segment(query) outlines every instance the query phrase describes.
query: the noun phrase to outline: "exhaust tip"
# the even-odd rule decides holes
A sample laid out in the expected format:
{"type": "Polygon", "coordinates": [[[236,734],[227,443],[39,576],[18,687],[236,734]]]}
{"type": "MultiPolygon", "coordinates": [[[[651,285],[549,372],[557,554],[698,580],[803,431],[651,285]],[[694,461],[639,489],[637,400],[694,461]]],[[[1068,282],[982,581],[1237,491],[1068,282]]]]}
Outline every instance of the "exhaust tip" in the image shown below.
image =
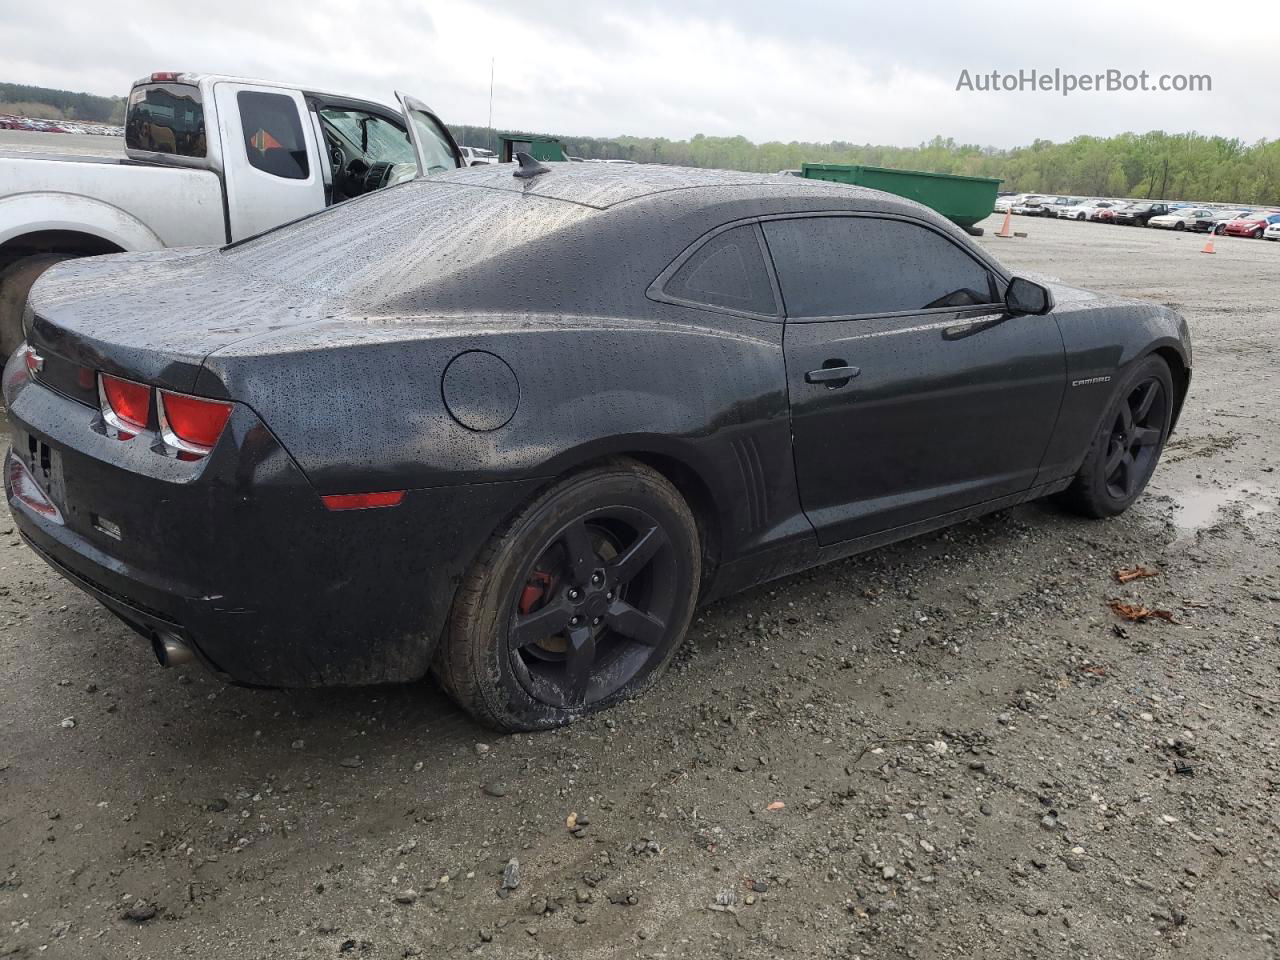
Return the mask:
{"type": "Polygon", "coordinates": [[[177,667],[191,662],[195,659],[193,650],[173,634],[155,634],[152,638],[153,649],[160,665],[164,667],[177,667]]]}

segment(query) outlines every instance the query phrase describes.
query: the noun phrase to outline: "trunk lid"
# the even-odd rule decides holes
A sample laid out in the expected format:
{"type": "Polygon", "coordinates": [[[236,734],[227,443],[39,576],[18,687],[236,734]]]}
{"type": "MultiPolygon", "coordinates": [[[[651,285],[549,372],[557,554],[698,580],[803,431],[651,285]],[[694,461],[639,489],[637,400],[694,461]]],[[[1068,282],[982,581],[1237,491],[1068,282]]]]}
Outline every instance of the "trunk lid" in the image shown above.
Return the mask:
{"type": "Polygon", "coordinates": [[[96,405],[92,370],[185,392],[192,390],[204,360],[211,353],[238,340],[324,318],[328,300],[317,292],[268,283],[235,269],[214,247],[118,255],[110,257],[110,268],[96,257],[69,261],[49,269],[34,286],[28,303],[32,313],[29,343],[45,362],[44,381],[75,398],[96,405]]]}

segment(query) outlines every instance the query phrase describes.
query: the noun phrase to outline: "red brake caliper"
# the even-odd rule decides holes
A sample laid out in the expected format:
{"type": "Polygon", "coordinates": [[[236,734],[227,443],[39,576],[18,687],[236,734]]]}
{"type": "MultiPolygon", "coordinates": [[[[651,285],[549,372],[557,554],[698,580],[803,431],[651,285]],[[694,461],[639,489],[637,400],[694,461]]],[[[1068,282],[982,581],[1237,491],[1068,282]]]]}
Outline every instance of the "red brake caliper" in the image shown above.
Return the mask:
{"type": "Polygon", "coordinates": [[[551,593],[554,583],[551,575],[542,571],[535,570],[523,588],[518,605],[518,610],[523,616],[537,608],[544,597],[551,593]]]}

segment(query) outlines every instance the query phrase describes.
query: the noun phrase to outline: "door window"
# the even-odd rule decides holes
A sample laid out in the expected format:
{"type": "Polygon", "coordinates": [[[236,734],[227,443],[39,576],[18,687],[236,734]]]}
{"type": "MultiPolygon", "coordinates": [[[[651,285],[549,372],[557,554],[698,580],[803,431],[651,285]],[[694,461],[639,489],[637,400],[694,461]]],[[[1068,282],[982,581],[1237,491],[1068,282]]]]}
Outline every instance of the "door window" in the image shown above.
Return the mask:
{"type": "Polygon", "coordinates": [[[926,227],[905,221],[855,216],[828,216],[773,220],[763,224],[789,318],[824,318],[892,314],[938,308],[958,308],[997,302],[994,278],[984,266],[954,242],[926,227]]]}
{"type": "Polygon", "coordinates": [[[424,173],[428,175],[438,173],[457,168],[458,164],[450,138],[436,119],[421,110],[410,108],[407,112],[422,146],[423,154],[424,173]]]}
{"type": "Polygon", "coordinates": [[[663,286],[664,298],[679,302],[706,305],[735,312],[771,316],[776,316],[778,312],[755,225],[743,225],[716,234],[700,246],[676,269],[663,286]]]}
{"type": "Polygon", "coordinates": [[[296,103],[291,97],[280,94],[249,91],[240,91],[237,95],[246,154],[251,166],[268,174],[286,179],[307,180],[310,175],[306,144],[296,103]]]}

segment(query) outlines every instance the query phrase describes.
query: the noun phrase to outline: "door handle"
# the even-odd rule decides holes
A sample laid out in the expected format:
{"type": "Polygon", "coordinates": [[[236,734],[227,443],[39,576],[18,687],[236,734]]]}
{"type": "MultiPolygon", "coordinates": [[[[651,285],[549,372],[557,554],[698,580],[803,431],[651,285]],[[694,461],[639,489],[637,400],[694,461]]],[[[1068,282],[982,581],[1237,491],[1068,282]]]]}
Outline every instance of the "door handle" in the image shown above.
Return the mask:
{"type": "Polygon", "coordinates": [[[827,360],[822,368],[805,373],[805,382],[812,384],[825,384],[830,390],[844,386],[853,378],[860,374],[860,368],[848,365],[842,360],[827,360]]]}

